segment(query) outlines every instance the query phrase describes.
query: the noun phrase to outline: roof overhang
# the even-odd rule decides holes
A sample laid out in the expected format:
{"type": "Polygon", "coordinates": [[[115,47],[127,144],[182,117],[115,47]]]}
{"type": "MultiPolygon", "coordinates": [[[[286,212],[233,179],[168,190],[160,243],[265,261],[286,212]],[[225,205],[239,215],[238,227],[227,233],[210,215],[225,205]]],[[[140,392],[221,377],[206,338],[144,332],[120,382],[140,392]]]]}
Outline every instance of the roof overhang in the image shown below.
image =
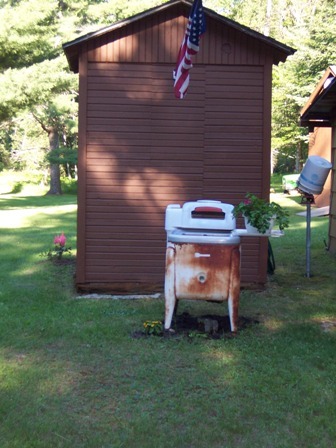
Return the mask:
{"type": "Polygon", "coordinates": [[[300,112],[300,126],[307,127],[311,130],[315,127],[328,127],[332,126],[335,115],[336,103],[336,66],[330,66],[326,71],[305,105],[300,112]]]}
{"type": "MultiPolygon", "coordinates": [[[[67,43],[63,44],[63,49],[66,55],[71,70],[78,73],[78,61],[79,49],[81,45],[90,40],[112,32],[128,25],[132,23],[143,19],[151,15],[156,14],[179,5],[185,6],[186,18],[189,13],[192,6],[192,0],[170,0],[168,2],[140,13],[124,20],[119,21],[111,25],[79,37],[67,43]]],[[[278,64],[280,62],[285,62],[288,56],[294,54],[296,50],[286,45],[281,43],[274,39],[264,35],[223,16],[209,9],[204,7],[204,11],[207,16],[212,18],[245,34],[262,42],[273,49],[274,55],[273,60],[274,64],[278,64]]]]}

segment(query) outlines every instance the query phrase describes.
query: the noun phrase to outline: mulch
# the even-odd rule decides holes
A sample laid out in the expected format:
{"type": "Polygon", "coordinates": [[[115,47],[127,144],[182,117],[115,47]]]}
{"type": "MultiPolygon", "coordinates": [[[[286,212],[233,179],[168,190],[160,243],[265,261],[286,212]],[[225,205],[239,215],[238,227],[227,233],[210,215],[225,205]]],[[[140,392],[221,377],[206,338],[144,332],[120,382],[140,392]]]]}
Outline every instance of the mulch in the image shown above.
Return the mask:
{"type": "Polygon", "coordinates": [[[230,325],[229,316],[225,316],[209,314],[201,316],[191,316],[188,312],[184,312],[181,314],[176,316],[171,329],[162,332],[158,335],[149,335],[142,331],[135,331],[131,336],[136,339],[146,337],[180,338],[181,337],[193,338],[202,337],[209,339],[213,339],[230,338],[239,335],[239,332],[253,325],[257,325],[259,321],[241,316],[239,317],[238,324],[238,330],[235,334],[231,332],[230,325]]]}

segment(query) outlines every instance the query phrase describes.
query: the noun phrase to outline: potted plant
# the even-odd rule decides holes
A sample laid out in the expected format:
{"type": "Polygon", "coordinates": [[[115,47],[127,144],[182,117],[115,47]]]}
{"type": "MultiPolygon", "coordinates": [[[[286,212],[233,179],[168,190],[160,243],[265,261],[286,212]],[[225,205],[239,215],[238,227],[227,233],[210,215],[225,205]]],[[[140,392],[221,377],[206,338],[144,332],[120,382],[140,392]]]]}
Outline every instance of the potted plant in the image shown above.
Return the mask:
{"type": "Polygon", "coordinates": [[[283,230],[289,226],[289,213],[283,209],[280,205],[274,202],[269,202],[254,195],[255,194],[248,193],[243,201],[234,207],[233,212],[234,217],[236,217],[240,214],[245,218],[245,226],[250,233],[254,233],[269,234],[272,227],[276,224],[280,230],[283,230]]]}

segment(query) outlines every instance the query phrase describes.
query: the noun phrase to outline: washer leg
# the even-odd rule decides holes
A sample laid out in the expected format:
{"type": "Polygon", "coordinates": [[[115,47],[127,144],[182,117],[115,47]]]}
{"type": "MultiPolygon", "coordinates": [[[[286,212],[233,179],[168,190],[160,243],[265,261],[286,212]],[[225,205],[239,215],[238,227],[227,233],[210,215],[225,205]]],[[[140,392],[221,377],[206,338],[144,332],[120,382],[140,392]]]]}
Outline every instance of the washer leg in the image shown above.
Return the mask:
{"type": "Polygon", "coordinates": [[[170,329],[172,321],[176,301],[175,297],[171,297],[167,298],[166,296],[165,305],[165,318],[164,329],[166,330],[170,329]]]}
{"type": "Polygon", "coordinates": [[[235,333],[238,329],[238,311],[239,307],[240,285],[240,248],[236,248],[232,251],[231,266],[230,287],[229,289],[228,304],[230,323],[231,331],[235,333]]]}
{"type": "Polygon", "coordinates": [[[175,250],[172,246],[168,246],[166,252],[166,269],[164,290],[165,294],[165,318],[164,329],[167,330],[171,327],[172,318],[176,304],[175,283],[175,250]]]}

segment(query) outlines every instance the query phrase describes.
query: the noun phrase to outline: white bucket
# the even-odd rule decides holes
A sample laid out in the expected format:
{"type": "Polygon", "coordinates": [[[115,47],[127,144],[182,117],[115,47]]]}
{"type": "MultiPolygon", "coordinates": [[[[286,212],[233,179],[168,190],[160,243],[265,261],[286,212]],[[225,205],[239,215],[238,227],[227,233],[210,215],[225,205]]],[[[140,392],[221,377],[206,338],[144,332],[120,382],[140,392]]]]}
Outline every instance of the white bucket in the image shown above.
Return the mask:
{"type": "Polygon", "coordinates": [[[332,167],[331,163],[325,159],[319,156],[309,156],[307,161],[302,171],[298,180],[298,188],[302,191],[306,193],[313,194],[320,194],[322,191],[329,172],[332,167]]]}

